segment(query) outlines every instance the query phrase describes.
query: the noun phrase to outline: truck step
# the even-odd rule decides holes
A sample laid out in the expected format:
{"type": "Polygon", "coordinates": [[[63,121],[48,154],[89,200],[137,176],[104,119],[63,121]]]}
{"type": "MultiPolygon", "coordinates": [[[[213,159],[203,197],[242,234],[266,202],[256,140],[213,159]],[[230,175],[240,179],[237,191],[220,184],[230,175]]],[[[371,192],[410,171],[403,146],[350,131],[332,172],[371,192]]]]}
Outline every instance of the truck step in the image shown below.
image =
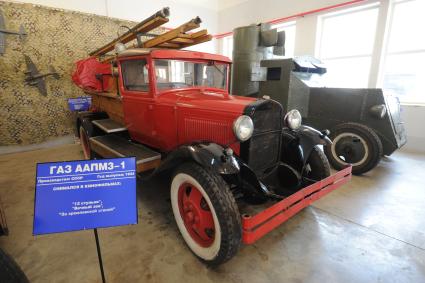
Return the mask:
{"type": "Polygon", "coordinates": [[[99,120],[93,120],[92,123],[107,133],[114,133],[118,132],[127,131],[127,128],[119,123],[111,119],[103,119],[99,120]]]}
{"type": "Polygon", "coordinates": [[[109,135],[90,137],[90,145],[92,150],[101,156],[105,158],[123,157],[134,156],[136,157],[137,172],[141,172],[150,170],[155,168],[159,166],[161,162],[161,154],[146,147],[142,145],[133,143],[129,141],[122,137],[112,134],[109,135]]]}

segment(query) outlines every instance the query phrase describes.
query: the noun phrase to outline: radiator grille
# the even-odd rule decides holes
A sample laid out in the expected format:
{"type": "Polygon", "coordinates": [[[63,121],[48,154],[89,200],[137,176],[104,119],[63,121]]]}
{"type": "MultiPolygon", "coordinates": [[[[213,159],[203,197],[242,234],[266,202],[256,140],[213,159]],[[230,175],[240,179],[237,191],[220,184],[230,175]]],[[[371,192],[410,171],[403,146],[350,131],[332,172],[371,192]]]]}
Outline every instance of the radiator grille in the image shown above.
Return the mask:
{"type": "Polygon", "coordinates": [[[272,100],[259,100],[246,107],[245,114],[250,116],[253,120],[254,124],[254,133],[252,138],[248,141],[241,144],[241,157],[257,174],[261,175],[262,171],[275,165],[280,161],[280,148],[282,124],[282,118],[283,112],[280,104],[272,100]]]}
{"type": "Polygon", "coordinates": [[[184,118],[185,139],[186,141],[204,140],[213,141],[218,143],[225,144],[231,139],[230,135],[232,132],[228,124],[228,123],[220,121],[214,121],[202,119],[192,118],[184,118]]]}

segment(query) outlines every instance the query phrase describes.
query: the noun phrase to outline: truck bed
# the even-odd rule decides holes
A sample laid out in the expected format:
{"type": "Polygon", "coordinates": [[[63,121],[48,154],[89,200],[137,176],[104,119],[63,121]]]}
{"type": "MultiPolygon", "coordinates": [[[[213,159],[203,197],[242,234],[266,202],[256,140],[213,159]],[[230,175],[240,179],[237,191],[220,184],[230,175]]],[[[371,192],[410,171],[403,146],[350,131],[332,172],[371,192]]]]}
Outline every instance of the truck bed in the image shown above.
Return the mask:
{"type": "Polygon", "coordinates": [[[92,107],[98,111],[106,112],[109,116],[109,118],[123,125],[125,124],[124,119],[123,107],[122,102],[122,98],[116,94],[112,93],[89,93],[92,98],[92,107]]]}

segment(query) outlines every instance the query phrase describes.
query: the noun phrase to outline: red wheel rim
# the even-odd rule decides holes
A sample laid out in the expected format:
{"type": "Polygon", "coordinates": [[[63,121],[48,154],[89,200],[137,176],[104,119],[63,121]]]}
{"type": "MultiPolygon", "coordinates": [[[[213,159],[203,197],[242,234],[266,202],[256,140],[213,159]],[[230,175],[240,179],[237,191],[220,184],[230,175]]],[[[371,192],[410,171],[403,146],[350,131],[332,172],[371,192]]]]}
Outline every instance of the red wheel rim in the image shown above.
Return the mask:
{"type": "Polygon", "coordinates": [[[83,152],[86,159],[89,159],[90,157],[89,153],[90,151],[89,145],[88,143],[88,139],[86,133],[82,127],[80,127],[80,140],[83,148],[83,152]]]}
{"type": "Polygon", "coordinates": [[[213,244],[215,236],[215,228],[213,216],[209,205],[199,190],[193,185],[188,183],[184,183],[179,187],[178,196],[178,202],[180,215],[189,234],[196,243],[203,247],[208,247],[213,244]]]}

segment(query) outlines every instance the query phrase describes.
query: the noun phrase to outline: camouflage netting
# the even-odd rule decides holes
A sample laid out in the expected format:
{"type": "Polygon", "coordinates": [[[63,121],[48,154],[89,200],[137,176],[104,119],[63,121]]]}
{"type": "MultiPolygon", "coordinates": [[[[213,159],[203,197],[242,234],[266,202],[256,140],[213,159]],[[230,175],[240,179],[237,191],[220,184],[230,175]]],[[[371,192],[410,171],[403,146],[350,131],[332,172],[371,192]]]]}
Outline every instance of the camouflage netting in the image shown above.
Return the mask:
{"type": "Polygon", "coordinates": [[[39,143],[56,137],[73,134],[73,116],[67,107],[67,98],[85,95],[82,91],[72,83],[71,76],[75,61],[87,57],[89,52],[103,45],[116,37],[120,25],[132,26],[136,23],[101,16],[50,8],[29,4],[23,4],[0,1],[0,8],[3,12],[7,30],[18,30],[20,25],[23,25],[28,35],[21,42],[17,36],[6,36],[6,49],[4,54],[0,56],[0,146],[39,143]],[[49,71],[49,65],[53,66],[61,77],[58,81],[50,76],[46,78],[47,96],[43,96],[36,87],[29,86],[24,84],[26,67],[24,54],[30,56],[41,74],[49,71]]]}

